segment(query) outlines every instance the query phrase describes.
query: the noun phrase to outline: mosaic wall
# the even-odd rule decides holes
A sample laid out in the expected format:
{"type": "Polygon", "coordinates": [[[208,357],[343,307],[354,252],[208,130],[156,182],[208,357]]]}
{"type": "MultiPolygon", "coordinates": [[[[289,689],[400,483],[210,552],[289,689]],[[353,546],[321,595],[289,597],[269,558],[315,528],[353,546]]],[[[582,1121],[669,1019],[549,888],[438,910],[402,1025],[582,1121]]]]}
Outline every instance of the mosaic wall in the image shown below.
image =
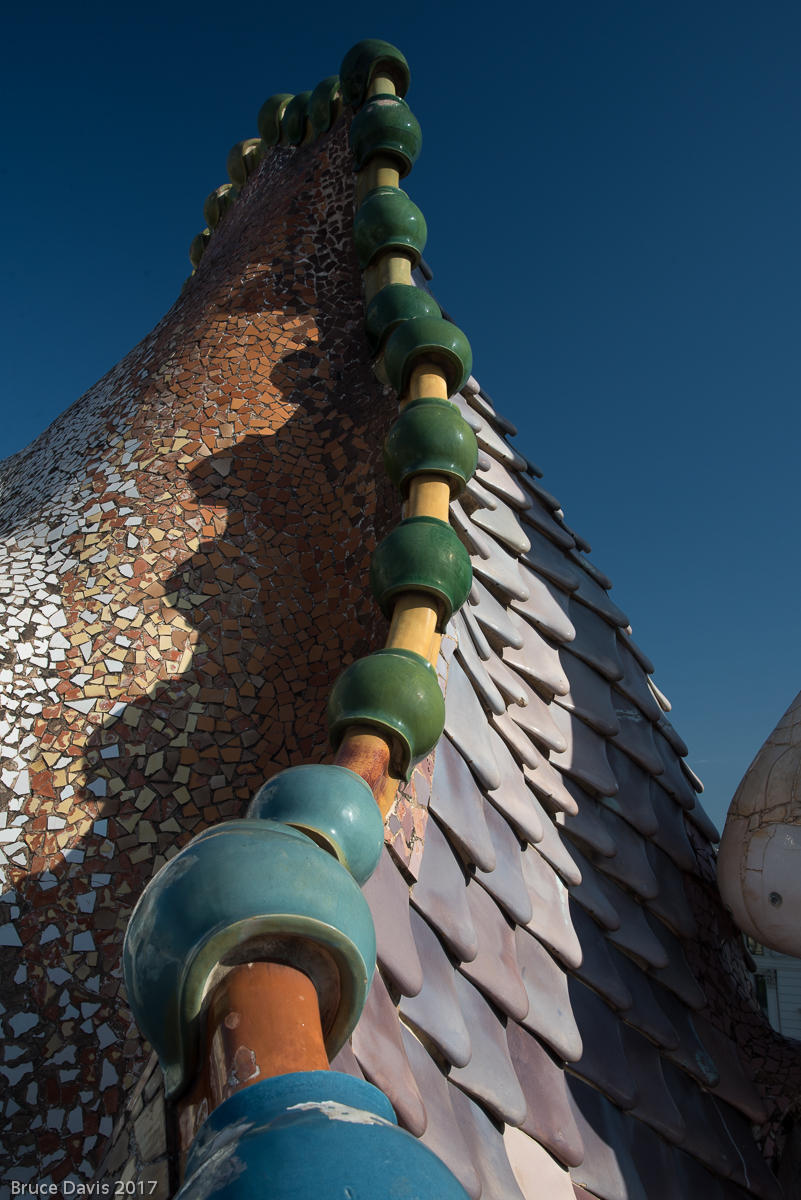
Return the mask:
{"type": "Polygon", "coordinates": [[[145,1054],[120,994],[120,947],[130,908],[151,874],[201,827],[240,814],[258,783],[288,763],[318,760],[327,750],[323,713],[328,693],[343,664],[381,645],[384,624],[365,586],[372,548],[397,515],[376,459],[391,413],[367,364],[360,275],[349,252],[352,176],[342,125],[311,151],[275,151],[262,170],[259,189],[247,193],[218,230],[197,276],[155,331],[27,450],[3,463],[0,592],[6,607],[0,663],[3,740],[0,860],[7,886],[0,904],[5,1095],[0,1140],[19,1180],[91,1178],[125,1095],[136,1082],[145,1054]]]}

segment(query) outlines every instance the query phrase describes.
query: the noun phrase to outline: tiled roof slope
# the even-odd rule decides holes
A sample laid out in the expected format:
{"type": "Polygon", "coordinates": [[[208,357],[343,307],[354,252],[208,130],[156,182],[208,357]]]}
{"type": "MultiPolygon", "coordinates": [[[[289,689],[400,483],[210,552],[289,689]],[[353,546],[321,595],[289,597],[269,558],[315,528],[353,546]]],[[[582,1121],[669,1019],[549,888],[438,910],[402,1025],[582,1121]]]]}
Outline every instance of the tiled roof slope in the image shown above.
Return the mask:
{"type": "Polygon", "coordinates": [[[631,637],[627,618],[609,596],[609,580],[586,558],[584,542],[567,528],[558,502],[539,484],[540,472],[512,447],[511,428],[473,378],[455,401],[476,432],[482,454],[476,479],[453,507],[454,524],[471,552],[475,581],[468,603],[449,628],[439,669],[446,678],[446,735],[437,750],[430,795],[417,793],[428,814],[420,866],[404,871],[408,838],[399,828],[368,891],[377,924],[380,974],[342,1069],[359,1070],[386,1090],[404,1122],[446,1160],[471,1196],[493,1198],[595,1196],[607,1200],[784,1195],[757,1148],[750,1126],[772,1133],[798,1093],[801,1048],[774,1035],[757,1008],[741,938],[715,892],[713,843],[718,836],[697,798],[698,780],[683,760],[688,750],[666,717],[667,702],[649,678],[653,667],[631,637]]]}
{"type": "MultiPolygon", "coordinates": [[[[153,871],[199,828],[241,813],[260,779],[290,764],[325,757],[322,706],[341,665],[380,644],[382,622],[365,589],[370,548],[397,514],[375,454],[393,415],[394,398],[371,377],[350,227],[354,201],[344,121],[312,146],[272,150],[214,235],[191,286],[151,337],[24,454],[5,463],[4,588],[10,600],[3,685],[20,732],[1,780],[16,841],[6,844],[12,883],[0,921],[6,1030],[12,1030],[3,1146],[37,1178],[91,1177],[125,1092],[161,1119],[144,1048],[120,1005],[119,948],[130,906],[153,871]]],[[[799,1052],[772,1033],[756,1007],[742,944],[716,896],[710,828],[645,658],[627,631],[626,619],[536,471],[512,446],[513,430],[473,379],[455,400],[478,434],[480,471],[451,512],[474,563],[474,591],[444,638],[439,670],[446,689],[446,734],[435,753],[418,767],[387,822],[385,857],[366,889],[377,927],[379,968],[363,1019],[335,1067],[368,1077],[387,1092],[402,1122],[446,1160],[471,1196],[487,1200],[781,1197],[749,1128],[764,1125],[773,1153],[780,1119],[800,1093],[799,1052]]],[[[133,1108],[138,1152],[164,1157],[165,1138],[133,1108]]],[[[105,1163],[109,1178],[123,1172],[129,1128],[123,1120],[117,1157],[105,1163]]]]}

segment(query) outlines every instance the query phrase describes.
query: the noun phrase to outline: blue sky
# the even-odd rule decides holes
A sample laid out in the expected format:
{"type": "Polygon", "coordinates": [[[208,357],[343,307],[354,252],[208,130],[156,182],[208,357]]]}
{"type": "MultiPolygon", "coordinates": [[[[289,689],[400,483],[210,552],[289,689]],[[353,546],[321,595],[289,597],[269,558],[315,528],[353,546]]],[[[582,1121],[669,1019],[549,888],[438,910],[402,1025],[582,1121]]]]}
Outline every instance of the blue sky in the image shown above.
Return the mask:
{"type": "Polygon", "coordinates": [[[149,331],[174,300],[188,271],[187,246],[203,225],[202,200],[225,175],[225,156],[232,143],[256,133],[256,113],[268,94],[308,89],[338,69],[343,53],[360,37],[383,36],[403,49],[412,66],[411,104],[423,127],[424,149],[407,187],[426,215],[437,296],[473,342],[477,375],[501,411],[519,426],[518,445],[545,471],[545,484],[562,499],[568,522],[593,544],[593,558],[615,583],[613,598],[629,613],[636,638],[656,663],[656,680],[674,703],[673,720],[691,748],[690,761],[707,784],[705,803],[717,823],[756,749],[801,686],[797,501],[801,306],[800,6],[794,2],[544,3],[498,7],[503,22],[490,25],[487,5],[407,3],[385,12],[376,3],[229,6],[178,2],[161,6],[41,5],[5,16],[3,209],[2,390],[5,399],[0,458],[24,446],[149,331]]]}

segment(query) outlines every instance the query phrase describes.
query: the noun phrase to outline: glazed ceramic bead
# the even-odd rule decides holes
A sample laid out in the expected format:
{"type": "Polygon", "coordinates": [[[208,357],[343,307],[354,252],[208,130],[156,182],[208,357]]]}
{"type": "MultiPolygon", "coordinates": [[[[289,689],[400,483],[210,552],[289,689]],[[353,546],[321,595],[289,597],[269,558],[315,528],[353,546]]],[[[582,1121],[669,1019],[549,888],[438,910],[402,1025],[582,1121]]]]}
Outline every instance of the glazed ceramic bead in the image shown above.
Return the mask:
{"type": "Polygon", "coordinates": [[[472,352],[466,336],[457,326],[443,318],[431,317],[419,317],[399,324],[387,340],[384,352],[384,366],[390,382],[400,395],[406,390],[410,374],[416,362],[424,360],[437,362],[446,374],[449,394],[459,392],[469,378],[472,368],[472,352]]]}
{"type": "Polygon", "coordinates": [[[445,475],[449,479],[452,497],[458,496],[476,470],[478,450],[475,434],[453,404],[437,398],[421,398],[407,404],[389,432],[384,445],[384,462],[389,477],[404,496],[412,478],[418,473],[432,473],[445,475]]]}
{"type": "Polygon", "coordinates": [[[369,908],[356,882],[340,863],[302,832],[270,820],[249,819],[224,823],[203,831],[166,863],[145,889],[130,918],[122,953],[128,1000],[140,1029],[159,1055],[168,1096],[178,1095],[194,1075],[203,996],[210,976],[221,962],[244,962],[264,956],[264,945],[270,946],[269,960],[298,965],[313,979],[319,995],[323,1032],[329,1058],[337,1053],[356,1024],[368,992],[375,964],[375,935],[369,908]]]}
{"type": "Polygon", "coordinates": [[[427,238],[426,222],[420,210],[402,189],[386,186],[381,186],[373,189],[366,195],[354,218],[354,238],[360,269],[365,270],[380,252],[391,251],[408,255],[414,264],[418,263],[427,238]]]}
{"type": "Polygon", "coordinates": [[[459,609],[467,597],[472,583],[472,569],[467,551],[450,525],[446,522],[430,516],[418,516],[404,519],[377,547],[372,558],[370,578],[372,591],[386,617],[391,617],[394,603],[399,594],[411,591],[419,592],[431,597],[438,610],[437,631],[443,632],[453,613],[459,609]]]}
{"type": "Polygon", "coordinates": [[[343,100],[356,109],[363,103],[371,82],[376,74],[381,73],[391,78],[398,95],[404,96],[409,87],[410,75],[408,63],[405,57],[396,47],[380,39],[366,39],[353,46],[344,57],[340,69],[343,100]]]}
{"type": "Polygon", "coordinates": [[[406,102],[398,96],[380,94],[370,98],[353,120],[350,132],[350,143],[354,156],[354,170],[361,170],[372,156],[378,154],[387,155],[396,160],[401,176],[406,176],[419,155],[422,143],[422,136],[419,124],[406,102]]]}
{"type": "Polygon", "coordinates": [[[377,865],[383,846],[383,823],[373,795],[366,782],[347,768],[325,764],[310,764],[292,767],[279,773],[262,786],[249,805],[247,817],[269,819],[289,825],[326,844],[359,885],[365,883],[377,865]]]}
{"type": "Polygon", "coordinates": [[[414,763],[430,751],[441,735],[444,724],[444,702],[435,671],[427,659],[412,651],[398,648],[386,648],[351,664],[336,681],[328,702],[327,717],[331,742],[336,750],[348,726],[367,725],[386,735],[391,743],[391,765],[396,775],[408,777],[414,763]]]}

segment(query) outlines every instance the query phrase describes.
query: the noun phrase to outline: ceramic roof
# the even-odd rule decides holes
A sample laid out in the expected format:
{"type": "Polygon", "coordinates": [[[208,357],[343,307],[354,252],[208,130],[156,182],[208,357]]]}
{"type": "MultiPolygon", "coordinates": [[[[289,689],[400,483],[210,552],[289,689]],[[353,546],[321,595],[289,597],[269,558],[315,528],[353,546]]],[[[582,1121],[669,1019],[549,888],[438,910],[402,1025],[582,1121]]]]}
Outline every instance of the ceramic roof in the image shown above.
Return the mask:
{"type": "MultiPolygon", "coordinates": [[[[182,299],[148,339],[32,446],[3,465],[6,665],[0,675],[8,715],[3,856],[11,878],[0,923],[8,1038],[4,1145],[35,1176],[92,1178],[114,1122],[118,1136],[103,1169],[111,1178],[126,1160],[128,1128],[158,1097],[157,1077],[119,999],[118,944],[130,904],[150,874],[191,831],[240,811],[262,777],[288,764],[326,756],[321,707],[341,663],[381,643],[382,623],[364,588],[370,547],[396,515],[397,502],[379,478],[375,450],[393,416],[394,397],[370,374],[350,228],[353,199],[345,115],[312,145],[272,150],[224,219],[182,299]]],[[[442,1157],[474,1200],[743,1198],[784,1196],[765,1159],[781,1148],[779,1122],[798,1090],[801,1058],[768,1027],[753,998],[746,952],[716,893],[712,828],[653,672],[601,572],[476,376],[453,399],[476,432],[480,453],[477,475],[452,508],[452,524],[470,552],[475,579],[468,602],[447,628],[437,669],[446,697],[445,736],[401,792],[387,823],[383,861],[365,888],[377,928],[378,968],[364,1015],[333,1067],[383,1088],[404,1125],[442,1157]]],[[[141,1162],[165,1162],[162,1109],[133,1139],[141,1162]]]]}

